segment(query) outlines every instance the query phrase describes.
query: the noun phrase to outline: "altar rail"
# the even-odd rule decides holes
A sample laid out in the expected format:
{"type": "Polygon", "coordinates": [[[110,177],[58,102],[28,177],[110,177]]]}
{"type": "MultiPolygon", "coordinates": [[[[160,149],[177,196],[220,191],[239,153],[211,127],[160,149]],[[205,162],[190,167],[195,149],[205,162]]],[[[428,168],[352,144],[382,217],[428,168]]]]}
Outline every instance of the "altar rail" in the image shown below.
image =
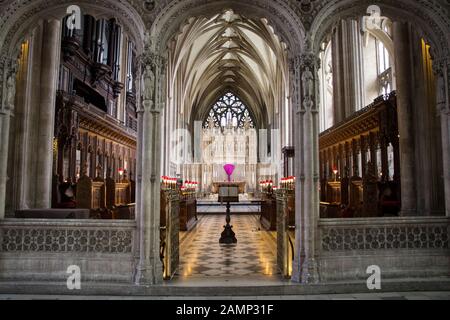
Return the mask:
{"type": "Polygon", "coordinates": [[[136,244],[136,225],[134,221],[67,220],[35,219],[7,219],[0,222],[0,278],[23,280],[43,280],[66,281],[68,276],[66,272],[69,266],[75,265],[80,267],[83,280],[131,282],[134,268],[134,255],[136,244]]]}
{"type": "Polygon", "coordinates": [[[323,219],[319,221],[318,247],[319,267],[322,276],[322,280],[367,279],[366,270],[368,266],[375,265],[379,266],[384,277],[403,277],[450,276],[450,252],[449,248],[450,228],[450,217],[406,217],[404,218],[375,218],[353,219],[323,219]]]}

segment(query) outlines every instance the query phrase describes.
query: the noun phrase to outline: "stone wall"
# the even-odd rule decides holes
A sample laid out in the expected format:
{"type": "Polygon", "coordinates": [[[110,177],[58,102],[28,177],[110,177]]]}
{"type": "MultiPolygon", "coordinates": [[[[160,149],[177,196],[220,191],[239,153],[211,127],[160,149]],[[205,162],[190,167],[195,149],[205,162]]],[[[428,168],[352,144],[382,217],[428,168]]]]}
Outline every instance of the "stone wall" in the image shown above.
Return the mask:
{"type": "Polygon", "coordinates": [[[427,218],[410,217],[412,218],[381,218],[359,219],[334,219],[320,220],[319,225],[318,241],[319,269],[322,282],[337,280],[351,280],[366,279],[370,276],[366,272],[367,266],[376,265],[381,268],[382,278],[396,278],[450,276],[450,252],[449,245],[450,219],[445,217],[427,218]]]}
{"type": "Polygon", "coordinates": [[[81,270],[81,281],[131,282],[135,266],[134,255],[136,244],[136,225],[134,221],[120,221],[64,220],[59,221],[42,219],[38,220],[30,219],[7,219],[0,222],[0,279],[36,281],[42,280],[51,281],[66,281],[68,277],[67,268],[72,265],[78,265],[81,270]]]}

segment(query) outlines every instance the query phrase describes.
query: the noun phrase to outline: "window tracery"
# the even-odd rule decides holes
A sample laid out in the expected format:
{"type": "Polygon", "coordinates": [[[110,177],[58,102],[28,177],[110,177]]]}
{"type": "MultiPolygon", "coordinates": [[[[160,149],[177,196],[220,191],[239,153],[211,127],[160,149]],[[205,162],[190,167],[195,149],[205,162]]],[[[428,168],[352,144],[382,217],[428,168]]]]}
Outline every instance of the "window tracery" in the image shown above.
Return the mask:
{"type": "Polygon", "coordinates": [[[219,99],[217,101],[213,106],[206,120],[204,121],[203,128],[207,129],[231,127],[238,128],[243,128],[247,129],[251,128],[255,128],[254,122],[250,113],[246,106],[237,96],[230,92],[228,92],[219,99]]]}

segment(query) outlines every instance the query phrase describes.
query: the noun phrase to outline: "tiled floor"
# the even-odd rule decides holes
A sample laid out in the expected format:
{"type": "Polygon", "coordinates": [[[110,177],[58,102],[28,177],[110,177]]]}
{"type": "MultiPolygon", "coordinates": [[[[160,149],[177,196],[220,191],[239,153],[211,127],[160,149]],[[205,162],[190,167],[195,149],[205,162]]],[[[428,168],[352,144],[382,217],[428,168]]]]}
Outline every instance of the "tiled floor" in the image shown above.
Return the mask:
{"type": "Polygon", "coordinates": [[[237,245],[220,245],[219,240],[225,221],[225,215],[209,215],[199,215],[199,220],[196,226],[192,231],[182,234],[180,238],[180,262],[179,277],[183,278],[200,277],[208,277],[271,276],[278,274],[276,263],[276,246],[275,239],[272,234],[262,230],[259,221],[259,217],[255,215],[232,215],[232,225],[238,241],[237,245]]]}

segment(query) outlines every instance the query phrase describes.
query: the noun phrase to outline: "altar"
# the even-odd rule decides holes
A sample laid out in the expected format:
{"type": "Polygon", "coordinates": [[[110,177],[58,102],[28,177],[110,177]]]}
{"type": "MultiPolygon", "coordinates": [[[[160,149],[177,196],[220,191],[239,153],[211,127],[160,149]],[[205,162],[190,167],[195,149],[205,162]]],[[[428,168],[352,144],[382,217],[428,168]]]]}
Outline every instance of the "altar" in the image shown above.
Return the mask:
{"type": "Polygon", "coordinates": [[[230,187],[237,186],[239,194],[245,194],[246,190],[246,182],[229,182],[223,181],[225,182],[213,182],[211,192],[212,190],[212,193],[218,194],[220,189],[220,187],[230,187]]]}

